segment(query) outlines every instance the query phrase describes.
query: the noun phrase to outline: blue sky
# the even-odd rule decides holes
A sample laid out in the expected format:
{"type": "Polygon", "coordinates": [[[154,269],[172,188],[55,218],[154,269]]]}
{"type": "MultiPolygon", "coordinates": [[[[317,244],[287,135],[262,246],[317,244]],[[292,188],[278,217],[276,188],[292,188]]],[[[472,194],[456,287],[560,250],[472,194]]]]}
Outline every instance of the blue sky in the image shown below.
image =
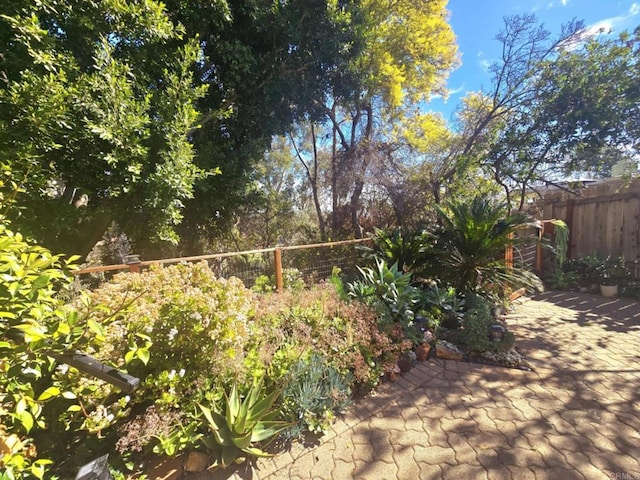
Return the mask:
{"type": "Polygon", "coordinates": [[[448,9],[451,13],[450,22],[456,34],[462,63],[460,67],[450,75],[448,82],[450,94],[446,102],[436,97],[428,105],[429,110],[440,111],[448,121],[459,102],[466,92],[479,90],[482,86],[489,87],[491,82],[487,66],[500,55],[500,44],[494,39],[504,24],[502,17],[525,13],[534,13],[549,31],[557,33],[561,25],[573,19],[583,20],[588,27],[596,31],[602,28],[616,32],[633,29],[640,24],[640,0],[449,0],[448,9]]]}

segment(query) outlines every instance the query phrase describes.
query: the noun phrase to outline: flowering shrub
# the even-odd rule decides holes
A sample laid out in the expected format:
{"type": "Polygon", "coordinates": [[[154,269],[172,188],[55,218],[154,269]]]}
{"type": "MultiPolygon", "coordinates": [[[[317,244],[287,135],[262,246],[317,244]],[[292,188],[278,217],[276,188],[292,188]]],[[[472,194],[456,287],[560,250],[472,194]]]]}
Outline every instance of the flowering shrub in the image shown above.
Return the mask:
{"type": "Polygon", "coordinates": [[[169,267],[154,266],[140,274],[120,273],[112,281],[89,294],[89,302],[85,304],[93,320],[104,328],[103,338],[97,338],[91,347],[95,356],[108,361],[131,352],[130,359],[137,356],[143,361],[131,365],[130,369],[133,374],[163,376],[162,383],[169,384],[177,373],[186,378],[203,374],[223,377],[238,373],[242,366],[243,347],[247,334],[247,321],[252,311],[252,296],[239,279],[232,278],[228,280],[216,278],[205,262],[197,264],[182,264],[169,267]],[[149,354],[138,352],[149,344],[149,354]]]}
{"type": "Polygon", "coordinates": [[[253,360],[269,371],[269,375],[275,379],[282,378],[298,360],[307,360],[312,352],[324,356],[328,364],[344,374],[352,374],[356,383],[370,387],[377,384],[384,369],[395,362],[402,347],[378,328],[378,317],[373,309],[359,302],[349,302],[342,300],[333,285],[319,285],[309,289],[301,295],[286,291],[278,295],[263,295],[258,301],[252,328],[261,333],[251,335],[253,360]]]}
{"type": "MultiPolygon", "coordinates": [[[[140,274],[122,273],[115,276],[111,281],[75,300],[73,305],[85,323],[88,334],[81,345],[82,351],[141,380],[139,388],[132,395],[126,395],[110,384],[91,378],[63,365],[53,374],[81,401],[78,407],[61,413],[61,418],[75,430],[75,439],[84,438],[85,450],[94,456],[112,449],[115,443],[120,453],[140,452],[149,444],[159,453],[173,454],[194,444],[200,438],[192,416],[196,411],[196,404],[204,399],[215,399],[219,391],[236,378],[243,381],[247,374],[244,359],[249,319],[252,312],[252,294],[236,279],[226,280],[216,278],[205,263],[176,265],[166,268],[155,266],[140,274]]],[[[59,457],[69,453],[58,452],[59,457]]]]}

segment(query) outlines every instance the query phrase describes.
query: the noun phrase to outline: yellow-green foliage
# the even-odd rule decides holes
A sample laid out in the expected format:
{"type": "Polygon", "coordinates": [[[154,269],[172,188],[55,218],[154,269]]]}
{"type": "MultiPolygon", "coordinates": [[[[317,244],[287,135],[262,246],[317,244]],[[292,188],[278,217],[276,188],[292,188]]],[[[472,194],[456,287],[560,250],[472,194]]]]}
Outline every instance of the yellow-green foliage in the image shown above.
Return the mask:
{"type": "Polygon", "coordinates": [[[453,67],[457,60],[457,51],[455,35],[447,21],[446,0],[436,0],[425,2],[418,2],[411,0],[401,0],[390,3],[376,0],[364,0],[362,9],[367,13],[370,28],[364,55],[360,58],[358,68],[369,72],[369,84],[370,92],[382,92],[383,99],[390,107],[398,107],[406,100],[414,102],[427,100],[434,91],[444,93],[444,72],[453,67]]]}
{"type": "Polygon", "coordinates": [[[69,392],[63,392],[51,377],[54,361],[45,354],[49,351],[61,350],[70,345],[79,334],[62,302],[56,297],[56,293],[70,283],[70,276],[66,270],[69,264],[45,249],[26,241],[19,233],[14,233],[0,222],[0,467],[4,472],[0,474],[2,479],[43,478],[46,466],[52,462],[42,458],[39,451],[41,446],[31,438],[36,431],[48,427],[51,419],[46,411],[47,403],[60,397],[73,398],[69,392]]]}

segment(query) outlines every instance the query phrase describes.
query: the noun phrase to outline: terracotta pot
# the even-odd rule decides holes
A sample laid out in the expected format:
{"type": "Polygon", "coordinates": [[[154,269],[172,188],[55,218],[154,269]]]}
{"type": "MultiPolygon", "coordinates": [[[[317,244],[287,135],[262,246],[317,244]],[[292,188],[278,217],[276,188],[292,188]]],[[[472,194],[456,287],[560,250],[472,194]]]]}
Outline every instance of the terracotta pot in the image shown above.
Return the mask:
{"type": "Polygon", "coordinates": [[[390,369],[386,372],[385,371],[385,376],[388,381],[393,382],[397,381],[398,378],[401,372],[401,371],[400,367],[396,364],[390,369]]]}
{"type": "Polygon", "coordinates": [[[413,364],[411,359],[406,357],[403,357],[398,360],[397,364],[401,371],[405,373],[409,371],[413,368],[413,364]]]}
{"type": "Polygon", "coordinates": [[[418,361],[424,361],[428,358],[430,351],[431,347],[430,344],[426,343],[424,344],[418,345],[415,350],[416,356],[418,361]]]}

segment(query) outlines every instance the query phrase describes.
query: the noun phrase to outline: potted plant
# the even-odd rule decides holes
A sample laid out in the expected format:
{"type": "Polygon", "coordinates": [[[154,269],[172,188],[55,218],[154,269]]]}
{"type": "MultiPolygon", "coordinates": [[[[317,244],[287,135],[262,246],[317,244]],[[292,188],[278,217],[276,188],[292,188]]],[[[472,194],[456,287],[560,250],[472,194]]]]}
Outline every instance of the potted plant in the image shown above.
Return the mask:
{"type": "Polygon", "coordinates": [[[598,270],[600,282],[600,287],[601,295],[605,297],[616,297],[618,293],[618,286],[624,283],[629,278],[630,274],[625,261],[624,257],[620,256],[616,257],[608,256],[599,266],[598,270]]]}
{"type": "Polygon", "coordinates": [[[576,275],[576,279],[581,291],[586,292],[598,292],[601,279],[600,271],[603,261],[593,254],[585,257],[569,260],[568,265],[568,270],[576,275]]]}

